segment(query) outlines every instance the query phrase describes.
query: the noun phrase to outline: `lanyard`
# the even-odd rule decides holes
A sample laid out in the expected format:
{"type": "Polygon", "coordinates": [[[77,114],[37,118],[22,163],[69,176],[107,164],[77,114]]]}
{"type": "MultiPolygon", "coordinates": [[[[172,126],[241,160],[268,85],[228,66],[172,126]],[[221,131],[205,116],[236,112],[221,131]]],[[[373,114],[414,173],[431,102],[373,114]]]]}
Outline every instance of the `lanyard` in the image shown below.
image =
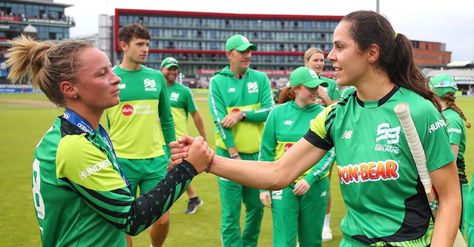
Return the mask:
{"type": "MultiPolygon", "coordinates": [[[[82,117],[70,109],[66,108],[62,118],[66,119],[69,122],[75,126],[79,128],[84,132],[90,134],[95,134],[95,132],[91,125],[82,117]]],[[[99,128],[100,136],[105,143],[106,143],[108,148],[112,155],[121,176],[124,181],[129,188],[130,190],[130,185],[128,180],[124,174],[120,166],[110,138],[109,136],[103,127],[99,123],[99,128]]]]}

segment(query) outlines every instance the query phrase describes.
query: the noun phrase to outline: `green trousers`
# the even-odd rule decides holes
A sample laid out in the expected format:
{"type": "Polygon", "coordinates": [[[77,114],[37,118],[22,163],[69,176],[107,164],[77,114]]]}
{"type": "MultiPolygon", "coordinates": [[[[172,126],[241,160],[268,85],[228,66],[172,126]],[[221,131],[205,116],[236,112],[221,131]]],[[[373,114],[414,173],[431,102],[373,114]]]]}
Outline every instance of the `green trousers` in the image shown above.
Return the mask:
{"type": "Polygon", "coordinates": [[[460,229],[463,234],[465,231],[464,227],[465,225],[466,224],[464,214],[465,216],[465,212],[468,208],[467,202],[467,198],[469,193],[469,184],[461,184],[461,188],[462,204],[462,210],[461,221],[461,225],[460,229]]]}
{"type": "MultiPolygon", "coordinates": [[[[244,186],[229,180],[219,177],[218,182],[221,201],[221,235],[222,245],[225,247],[256,247],[258,243],[258,239],[261,227],[261,223],[263,216],[263,206],[260,201],[259,196],[259,190],[244,186]],[[241,209],[242,201],[245,206],[245,221],[243,230],[241,233],[240,221],[241,209]]],[[[239,154],[242,160],[258,160],[258,153],[252,154],[239,154]]],[[[219,156],[229,157],[228,152],[225,150],[217,148],[216,152],[219,156]]]]}
{"type": "Polygon", "coordinates": [[[329,177],[325,177],[311,185],[310,189],[303,196],[298,196],[293,193],[295,183],[280,191],[272,191],[272,209],[273,231],[273,247],[292,247],[296,246],[296,241],[298,241],[300,247],[320,247],[322,244],[322,233],[327,204],[329,193],[329,177]]]}

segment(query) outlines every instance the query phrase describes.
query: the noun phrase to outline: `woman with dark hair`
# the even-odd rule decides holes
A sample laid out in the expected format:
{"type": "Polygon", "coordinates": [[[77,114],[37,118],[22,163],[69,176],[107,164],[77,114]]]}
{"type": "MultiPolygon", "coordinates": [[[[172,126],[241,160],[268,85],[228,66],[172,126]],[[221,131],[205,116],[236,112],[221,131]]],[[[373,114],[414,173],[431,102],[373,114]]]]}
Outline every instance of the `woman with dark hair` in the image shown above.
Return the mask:
{"type": "Polygon", "coordinates": [[[457,106],[455,94],[458,90],[455,80],[452,76],[445,74],[439,74],[429,79],[434,93],[439,97],[442,109],[442,113],[447,122],[449,140],[454,154],[456,158],[457,169],[460,182],[463,205],[463,211],[461,219],[461,231],[464,232],[465,219],[464,214],[467,209],[467,198],[469,191],[469,186],[465,171],[465,161],[464,156],[466,148],[466,130],[463,121],[468,129],[472,126],[467,120],[462,110],[457,106]]]}
{"type": "MultiPolygon", "coordinates": [[[[396,33],[387,19],[373,11],[357,11],[349,14],[342,19],[334,31],[333,48],[328,56],[334,67],[338,86],[355,86],[356,90],[343,100],[328,107],[315,118],[305,136],[300,140],[277,161],[253,163],[248,161],[230,160],[216,155],[207,170],[222,177],[257,188],[278,189],[286,186],[320,160],[331,147],[335,149],[341,191],[347,212],[341,222],[343,238],[339,246],[452,246],[458,229],[461,210],[460,190],[455,161],[448,138],[446,125],[440,111],[440,105],[428,85],[428,81],[415,65],[410,41],[404,35],[396,33]],[[425,152],[428,171],[439,200],[439,206],[435,222],[404,133],[393,109],[400,103],[407,103],[425,152]]],[[[190,137],[173,143],[173,162],[179,162],[186,154],[186,146],[194,142],[190,137]]]]}

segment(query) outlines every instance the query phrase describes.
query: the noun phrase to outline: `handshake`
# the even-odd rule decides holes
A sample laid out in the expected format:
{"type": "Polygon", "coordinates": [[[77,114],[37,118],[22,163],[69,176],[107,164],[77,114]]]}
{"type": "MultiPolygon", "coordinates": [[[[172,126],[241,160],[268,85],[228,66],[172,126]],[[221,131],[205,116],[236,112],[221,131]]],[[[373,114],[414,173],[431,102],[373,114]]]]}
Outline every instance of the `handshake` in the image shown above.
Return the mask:
{"type": "Polygon", "coordinates": [[[170,159],[169,169],[171,169],[175,166],[181,163],[185,160],[191,164],[196,170],[199,174],[203,171],[209,172],[215,153],[208,145],[201,136],[194,138],[188,136],[184,136],[176,141],[174,141],[169,144],[171,156],[170,159]]]}

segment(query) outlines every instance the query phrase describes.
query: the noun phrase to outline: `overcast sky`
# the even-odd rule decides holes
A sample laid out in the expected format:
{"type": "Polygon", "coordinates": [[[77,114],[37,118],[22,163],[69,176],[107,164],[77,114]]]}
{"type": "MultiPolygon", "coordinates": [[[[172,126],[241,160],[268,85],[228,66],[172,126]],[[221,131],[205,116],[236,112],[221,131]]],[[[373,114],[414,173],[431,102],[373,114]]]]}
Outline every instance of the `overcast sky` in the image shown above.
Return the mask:
{"type": "MultiPolygon", "coordinates": [[[[66,14],[73,16],[77,26],[71,29],[71,37],[98,33],[98,14],[104,14],[113,15],[115,8],[170,10],[208,12],[267,14],[291,14],[314,15],[343,15],[356,10],[376,10],[376,0],[237,0],[121,0],[54,0],[55,2],[75,5],[66,9],[66,14]]],[[[405,34],[411,39],[446,43],[446,49],[452,52],[452,61],[474,60],[474,0],[379,0],[380,12],[388,18],[397,32],[405,34]]]]}

